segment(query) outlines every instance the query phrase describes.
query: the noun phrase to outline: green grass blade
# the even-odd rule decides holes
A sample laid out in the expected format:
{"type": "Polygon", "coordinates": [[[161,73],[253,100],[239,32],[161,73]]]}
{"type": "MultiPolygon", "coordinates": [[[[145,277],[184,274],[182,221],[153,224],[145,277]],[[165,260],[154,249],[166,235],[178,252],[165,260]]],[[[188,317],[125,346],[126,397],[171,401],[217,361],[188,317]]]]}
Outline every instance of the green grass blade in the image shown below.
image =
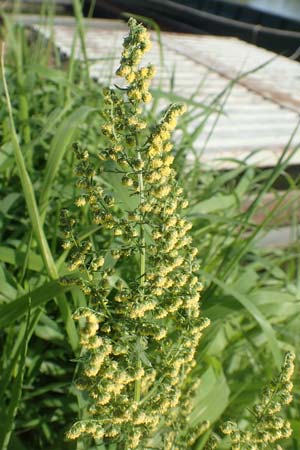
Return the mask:
{"type": "MultiPolygon", "coordinates": [[[[8,39],[13,50],[14,59],[16,70],[18,87],[19,95],[19,106],[18,110],[20,122],[23,124],[21,129],[22,133],[22,139],[25,145],[29,144],[31,140],[31,131],[29,123],[29,105],[28,100],[26,94],[26,90],[24,86],[24,61],[23,48],[22,41],[24,41],[24,28],[19,28],[15,29],[15,28],[5,14],[3,18],[5,25],[5,30],[7,38],[8,39]]],[[[27,156],[28,162],[31,166],[32,162],[32,149],[30,148],[27,156]]]]}
{"type": "Polygon", "coordinates": [[[222,281],[216,277],[208,273],[201,269],[201,272],[205,278],[212,282],[221,289],[227,295],[229,295],[236,299],[251,315],[257,322],[260,326],[269,342],[269,346],[274,358],[274,360],[278,368],[282,367],[281,366],[282,356],[278,344],[275,333],[272,327],[268,321],[256,306],[246,295],[242,294],[236,290],[231,286],[222,281]]]}
{"type": "Polygon", "coordinates": [[[31,312],[30,303],[30,296],[26,305],[27,309],[27,316],[26,325],[20,349],[18,371],[16,378],[12,384],[12,389],[10,401],[9,405],[7,409],[4,413],[4,420],[1,421],[0,434],[0,448],[3,450],[7,450],[11,436],[14,425],[14,420],[18,410],[19,403],[21,398],[23,381],[26,366],[25,361],[27,353],[30,336],[30,316],[31,312]]]}
{"type": "MultiPolygon", "coordinates": [[[[235,236],[236,242],[240,239],[247,228],[264,195],[269,191],[271,187],[286,168],[293,155],[299,150],[299,145],[296,146],[290,151],[291,144],[296,132],[299,128],[299,123],[298,123],[289,141],[283,151],[276,166],[272,170],[268,180],[265,180],[249,208],[243,215],[243,219],[244,225],[240,227],[238,234],[235,236]]],[[[261,230],[265,229],[268,223],[274,216],[275,212],[282,203],[286,195],[286,194],[279,199],[276,205],[270,213],[266,215],[265,219],[261,223],[244,242],[240,249],[237,253],[232,247],[228,247],[221,263],[218,268],[218,272],[224,280],[230,272],[248,250],[261,230]]],[[[211,296],[215,288],[215,287],[211,285],[204,295],[211,296]]]]}
{"type": "Polygon", "coordinates": [[[89,62],[86,48],[85,37],[85,30],[83,21],[82,6],[80,0],[73,0],[72,3],[73,5],[74,15],[76,19],[76,23],[82,52],[84,61],[84,68],[86,80],[85,80],[88,87],[90,88],[91,86],[91,80],[89,72],[89,62]]]}
{"type": "Polygon", "coordinates": [[[15,159],[27,207],[33,230],[37,239],[44,263],[51,278],[57,278],[57,272],[42,226],[32,184],[28,173],[20,146],[14,123],[12,112],[12,108],[7,85],[4,67],[4,46],[2,47],[1,62],[1,69],[6,103],[9,115],[11,137],[14,150],[15,159]]]}
{"type": "Polygon", "coordinates": [[[209,420],[211,424],[218,419],[226,408],[229,402],[229,397],[230,391],[227,382],[221,366],[216,371],[211,365],[201,377],[201,383],[198,390],[194,393],[194,402],[195,406],[189,416],[188,426],[195,427],[205,420],[209,420]]]}
{"type": "MultiPolygon", "coordinates": [[[[15,336],[15,328],[9,328],[15,338],[10,342],[9,338],[6,339],[5,346],[8,343],[9,348],[4,350],[3,355],[4,360],[9,354],[8,363],[4,364],[2,368],[0,390],[0,411],[4,411],[6,404],[6,398],[4,395],[6,390],[9,386],[11,382],[12,377],[15,377],[15,373],[17,372],[17,366],[20,352],[24,343],[24,337],[26,326],[26,318],[24,318],[19,327],[17,334],[15,336]]],[[[42,313],[42,309],[39,309],[32,319],[29,332],[30,338],[36,329],[36,326],[42,313]]],[[[29,294],[25,301],[26,305],[31,304],[31,298],[29,294]]]]}
{"type": "Polygon", "coordinates": [[[86,118],[95,109],[87,106],[82,106],[67,116],[63,121],[56,132],[51,144],[47,164],[45,170],[43,186],[41,190],[40,201],[41,215],[42,221],[44,220],[47,206],[53,184],[53,181],[57,173],[66,150],[71,143],[74,137],[74,135],[79,126],[86,118]]]}
{"type": "MultiPolygon", "coordinates": [[[[22,267],[26,260],[26,253],[15,249],[3,246],[0,246],[0,261],[10,264],[17,267],[22,267]]],[[[28,269],[38,272],[42,271],[44,266],[42,258],[38,255],[32,251],[28,255],[28,261],[27,265],[28,269]]]]}
{"type": "MultiPolygon", "coordinates": [[[[58,272],[49,247],[43,228],[32,184],[28,173],[26,167],[22,152],[20,147],[12,113],[12,108],[6,80],[4,65],[4,45],[2,46],[1,61],[1,70],[5,96],[9,116],[11,137],[14,150],[14,154],[22,187],[27,207],[28,212],[31,222],[33,232],[37,240],[40,251],[48,274],[51,279],[58,279],[58,272]]],[[[78,338],[74,322],[72,318],[70,308],[64,296],[58,297],[58,303],[66,328],[70,343],[74,351],[78,348],[78,338]]]]}
{"type": "Polygon", "coordinates": [[[21,318],[26,314],[28,298],[31,297],[31,311],[38,307],[44,306],[47,302],[70,289],[70,286],[63,286],[57,281],[52,281],[42,285],[34,290],[29,294],[24,295],[6,304],[0,306],[0,328],[4,328],[11,325],[21,318]]]}

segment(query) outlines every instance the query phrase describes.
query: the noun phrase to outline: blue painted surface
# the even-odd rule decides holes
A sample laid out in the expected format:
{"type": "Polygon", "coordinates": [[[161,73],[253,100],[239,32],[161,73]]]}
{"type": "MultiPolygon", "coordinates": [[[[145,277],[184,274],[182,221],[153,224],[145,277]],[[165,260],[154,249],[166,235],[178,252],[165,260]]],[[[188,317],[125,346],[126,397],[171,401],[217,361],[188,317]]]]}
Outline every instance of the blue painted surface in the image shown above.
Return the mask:
{"type": "Polygon", "coordinates": [[[277,14],[284,17],[292,18],[300,20],[300,0],[227,0],[233,3],[237,3],[242,5],[246,5],[255,8],[255,9],[272,13],[277,14]]]}

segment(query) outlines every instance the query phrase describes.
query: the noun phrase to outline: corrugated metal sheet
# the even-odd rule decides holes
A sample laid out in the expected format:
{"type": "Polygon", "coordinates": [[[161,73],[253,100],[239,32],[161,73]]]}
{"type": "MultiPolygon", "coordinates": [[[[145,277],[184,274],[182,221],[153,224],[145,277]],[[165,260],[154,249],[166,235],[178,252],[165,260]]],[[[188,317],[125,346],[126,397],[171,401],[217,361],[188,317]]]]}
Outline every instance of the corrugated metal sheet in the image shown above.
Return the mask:
{"type": "MultiPolygon", "coordinates": [[[[193,99],[196,119],[189,122],[188,129],[192,132],[198,127],[205,115],[204,105],[212,107],[217,111],[210,115],[189,152],[190,159],[200,156],[203,162],[217,162],[224,167],[232,165],[230,161],[219,161],[225,158],[243,160],[262,166],[269,166],[275,164],[296,128],[299,120],[300,102],[300,64],[234,38],[229,38],[161,33],[163,45],[161,49],[157,36],[153,32],[153,47],[146,58],[146,63],[150,61],[158,66],[158,74],[153,87],[164,92],[167,98],[170,91],[182,98],[193,99]],[[161,50],[164,54],[161,62],[161,50]]],[[[123,39],[127,29],[126,25],[121,22],[104,20],[90,20],[85,22],[87,27],[86,40],[88,55],[91,60],[91,76],[102,83],[114,82],[114,72],[117,67],[123,39]]],[[[69,55],[74,37],[74,22],[70,19],[61,20],[54,25],[54,33],[57,45],[64,54],[69,55]]],[[[34,25],[36,29],[47,38],[51,31],[44,26],[34,25]]],[[[298,150],[289,163],[300,164],[300,152],[298,150]]],[[[300,131],[296,130],[293,145],[300,144],[300,131]]],[[[78,44],[76,57],[81,58],[81,52],[78,44]]],[[[167,102],[164,98],[162,105],[167,102]]]]}

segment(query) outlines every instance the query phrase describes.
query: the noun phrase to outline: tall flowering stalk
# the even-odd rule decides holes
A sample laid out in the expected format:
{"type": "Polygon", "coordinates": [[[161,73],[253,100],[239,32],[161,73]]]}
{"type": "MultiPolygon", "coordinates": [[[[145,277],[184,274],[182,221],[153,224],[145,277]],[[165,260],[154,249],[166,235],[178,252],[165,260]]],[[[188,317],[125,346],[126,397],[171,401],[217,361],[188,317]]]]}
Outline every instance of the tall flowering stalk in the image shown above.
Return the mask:
{"type": "MultiPolygon", "coordinates": [[[[191,238],[188,234],[192,224],[181,213],[189,205],[183,196],[183,189],[177,184],[173,163],[171,136],[179,116],[185,112],[184,105],[172,104],[156,126],[150,128],[142,115],[142,104],[151,101],[149,86],[155,71],[154,66],[139,67],[142,56],[150,47],[149,34],[142,25],[130,18],[129,22],[130,34],[125,39],[121,62],[116,74],[127,81],[127,88],[105,89],[102,133],[106,141],[106,147],[100,150],[97,161],[85,148],[74,146],[78,163],[76,169],[77,185],[81,192],[74,204],[101,229],[102,251],[96,250],[93,241],[80,241],[76,235],[76,221],[67,209],[62,212],[65,237],[64,248],[70,250],[70,270],[82,273],[71,280],[80,287],[89,300],[89,305],[78,309],[73,316],[79,322],[81,353],[79,375],[76,381],[76,387],[86,393],[88,418],[76,422],[67,433],[69,440],[89,436],[99,443],[121,450],[145,449],[188,450],[209,425],[206,421],[194,428],[190,428],[188,418],[197,384],[188,376],[195,364],[195,354],[202,332],[209,324],[209,320],[201,317],[199,305],[202,286],[197,276],[198,266],[196,261],[197,249],[192,246],[191,238]],[[112,173],[125,195],[117,195],[109,185],[109,177],[112,173]],[[124,196],[132,199],[131,206],[122,204],[124,196]],[[99,177],[99,172],[107,174],[107,182],[99,177]]],[[[277,440],[289,436],[291,431],[288,422],[278,416],[281,406],[291,400],[291,377],[293,370],[293,354],[286,355],[281,375],[264,391],[261,402],[252,409],[255,422],[251,430],[241,431],[235,423],[226,421],[221,430],[231,438],[232,450],[263,450],[277,440]]],[[[206,450],[217,448],[217,442],[212,437],[205,446],[206,450]]]]}
{"type": "MultiPolygon", "coordinates": [[[[182,210],[188,206],[181,187],[177,183],[173,164],[171,133],[186,107],[178,104],[171,105],[158,125],[150,130],[142,115],[142,104],[151,101],[149,86],[155,71],[154,66],[139,67],[142,56],[150,47],[149,34],[142,25],[130,18],[129,22],[130,34],[125,39],[121,62],[116,74],[125,79],[128,85],[125,89],[105,89],[104,94],[105,108],[103,112],[104,123],[101,129],[108,145],[98,155],[107,174],[113,172],[120,180],[122,187],[132,199],[134,206],[125,212],[117,195],[98,183],[98,168],[88,151],[76,146],[78,184],[82,192],[75,202],[78,207],[88,208],[93,223],[99,225],[108,243],[102,254],[95,253],[91,242],[78,242],[75,231],[75,221],[67,210],[63,212],[66,239],[63,248],[71,249],[70,269],[83,272],[76,282],[89,298],[89,307],[79,308],[73,316],[79,321],[82,354],[80,361],[80,375],[76,382],[77,388],[88,393],[88,419],[76,422],[68,432],[69,439],[76,439],[83,435],[89,435],[105,444],[116,443],[118,449],[147,448],[155,438],[155,446],[166,450],[187,448],[187,439],[183,431],[186,427],[186,416],[189,409],[192,389],[186,379],[194,364],[195,353],[203,330],[210,322],[200,316],[199,302],[202,286],[196,274],[198,267],[195,259],[197,252],[187,234],[192,224],[182,216],[182,210]],[[112,285],[112,273],[115,269],[123,275],[112,285]]],[[[201,429],[188,429],[189,446],[193,443],[201,429]]]]}
{"type": "Polygon", "coordinates": [[[295,355],[291,352],[287,352],[282,367],[281,373],[271,382],[269,386],[265,387],[262,393],[260,402],[255,404],[251,412],[253,418],[251,426],[245,430],[240,430],[237,423],[229,421],[224,423],[221,428],[222,432],[230,437],[232,443],[231,450],[261,450],[273,448],[272,445],[276,442],[291,436],[292,432],[291,426],[288,420],[282,418],[280,415],[283,405],[291,404],[292,398],[291,392],[293,388],[293,384],[291,380],[294,370],[294,363],[295,355]]]}

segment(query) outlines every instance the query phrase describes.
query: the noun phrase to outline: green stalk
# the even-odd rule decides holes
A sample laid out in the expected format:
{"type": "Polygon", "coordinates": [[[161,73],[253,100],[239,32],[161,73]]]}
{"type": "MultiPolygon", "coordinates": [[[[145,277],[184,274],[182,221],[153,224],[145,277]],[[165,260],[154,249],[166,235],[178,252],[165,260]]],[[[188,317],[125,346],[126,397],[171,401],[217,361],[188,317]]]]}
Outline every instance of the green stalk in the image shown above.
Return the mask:
{"type": "MultiPolygon", "coordinates": [[[[140,223],[140,280],[141,298],[143,302],[144,296],[145,273],[146,269],[146,259],[145,238],[144,227],[142,223],[140,223]]],[[[139,190],[140,204],[144,202],[145,197],[144,196],[144,184],[142,172],[138,173],[139,190]]],[[[139,403],[141,396],[141,380],[137,380],[135,383],[135,387],[134,400],[139,403]]],[[[137,368],[141,368],[141,360],[139,354],[139,350],[141,346],[141,340],[138,336],[136,346],[137,344],[137,357],[138,359],[137,364],[137,368]]],[[[140,152],[138,152],[138,159],[142,160],[140,152]]]]}
{"type": "Polygon", "coordinates": [[[66,100],[69,104],[71,101],[71,85],[73,82],[74,69],[75,61],[75,52],[77,41],[77,29],[76,27],[75,31],[71,48],[71,52],[69,60],[69,64],[67,74],[68,83],[66,87],[66,100]]]}
{"type": "MultiPolygon", "coordinates": [[[[145,237],[144,228],[144,227],[142,223],[140,225],[140,241],[141,245],[140,254],[140,284],[142,288],[142,292],[144,288],[145,279],[146,261],[145,237]]],[[[144,187],[143,176],[141,172],[138,174],[139,190],[140,200],[140,204],[144,202],[145,199],[144,194],[144,187]]],[[[140,161],[142,160],[140,152],[138,152],[138,158],[140,161]]]]}
{"type": "MultiPolygon", "coordinates": [[[[20,38],[21,42],[20,43],[20,50],[19,55],[16,55],[17,72],[17,76],[19,88],[19,94],[20,120],[23,125],[23,138],[26,145],[30,143],[31,139],[31,132],[29,124],[29,107],[26,95],[25,94],[24,78],[23,77],[24,69],[23,60],[22,41],[24,37],[21,34],[20,38]]],[[[32,165],[32,153],[29,159],[32,165]]]]}
{"type": "Polygon", "coordinates": [[[78,32],[82,51],[85,65],[84,67],[86,76],[86,82],[89,88],[91,87],[91,80],[89,74],[89,62],[86,49],[85,41],[85,37],[83,21],[83,17],[82,13],[80,0],[73,0],[73,4],[74,14],[76,19],[78,32]]]}
{"type": "Polygon", "coordinates": [[[18,92],[18,104],[19,102],[18,114],[21,125],[21,129],[23,141],[26,147],[28,147],[27,152],[27,162],[30,168],[32,167],[32,149],[28,148],[31,141],[31,131],[29,123],[29,106],[25,92],[24,77],[23,52],[22,43],[24,37],[22,34],[23,30],[18,29],[15,37],[11,24],[5,15],[3,15],[6,31],[10,41],[14,56],[15,61],[16,69],[18,92]]]}

